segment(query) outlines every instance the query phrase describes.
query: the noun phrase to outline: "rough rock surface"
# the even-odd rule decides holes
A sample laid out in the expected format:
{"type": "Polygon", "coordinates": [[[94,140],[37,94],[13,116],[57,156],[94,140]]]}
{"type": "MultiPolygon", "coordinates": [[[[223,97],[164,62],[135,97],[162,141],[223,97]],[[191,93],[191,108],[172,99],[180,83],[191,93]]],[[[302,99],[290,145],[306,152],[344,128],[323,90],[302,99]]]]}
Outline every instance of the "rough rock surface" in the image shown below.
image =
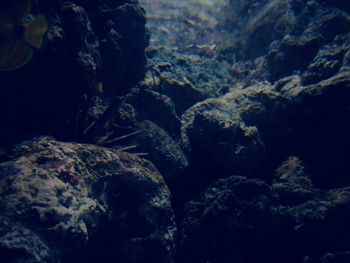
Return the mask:
{"type": "MultiPolygon", "coordinates": [[[[348,246],[349,238],[346,233],[349,229],[349,212],[349,188],[345,188],[328,191],[318,191],[312,188],[312,190],[319,193],[310,196],[298,204],[281,205],[279,195],[276,191],[261,180],[242,177],[232,176],[218,181],[203,192],[200,197],[186,204],[186,209],[181,237],[179,258],[179,262],[258,262],[262,260],[270,262],[344,262],[348,259],[349,253],[348,246]]],[[[290,182],[292,186],[301,188],[300,184],[290,182]]]]}
{"type": "Polygon", "coordinates": [[[182,115],[186,110],[195,104],[206,99],[220,96],[226,93],[229,89],[231,85],[231,79],[227,65],[214,59],[210,56],[208,57],[204,54],[197,55],[192,52],[185,54],[167,47],[148,47],[147,52],[149,60],[148,64],[149,70],[147,73],[145,82],[154,90],[169,97],[174,102],[178,115],[182,115]]]}
{"type": "Polygon", "coordinates": [[[175,235],[174,219],[170,203],[170,193],[162,178],[152,164],[127,153],[95,146],[70,143],[61,143],[47,137],[42,137],[37,139],[24,142],[12,148],[7,155],[8,161],[0,163],[0,208],[1,212],[0,235],[0,251],[3,262],[75,262],[80,261],[93,262],[113,259],[124,262],[171,262],[174,253],[175,235]]]}
{"type": "Polygon", "coordinates": [[[227,13],[225,26],[231,30],[235,36],[232,44],[221,51],[222,57],[232,63],[231,70],[233,76],[241,86],[246,86],[257,81],[267,80],[274,82],[282,78],[295,74],[301,75],[304,84],[311,84],[328,78],[337,73],[342,72],[348,63],[346,57],[349,47],[350,19],[347,1],[319,1],[311,0],[307,1],[297,0],[245,1],[231,0],[227,10],[234,10],[227,13]]]}
{"type": "Polygon", "coordinates": [[[292,78],[273,86],[267,83],[253,86],[243,90],[237,90],[217,99],[209,99],[194,106],[183,115],[182,142],[189,156],[189,160],[194,169],[201,170],[204,174],[193,173],[192,176],[199,176],[203,181],[206,176],[213,178],[229,176],[233,174],[249,176],[255,175],[272,181],[272,171],[276,166],[293,153],[307,161],[311,169],[315,174],[313,178],[318,185],[323,187],[342,186],[350,182],[343,174],[348,168],[345,160],[350,157],[347,153],[348,141],[344,139],[349,131],[349,127],[340,125],[349,121],[348,101],[350,94],[349,73],[343,73],[314,85],[294,87],[296,80],[292,78]],[[330,141],[324,139],[330,136],[334,139],[330,141]],[[325,123],[333,124],[325,127],[325,123]]]}

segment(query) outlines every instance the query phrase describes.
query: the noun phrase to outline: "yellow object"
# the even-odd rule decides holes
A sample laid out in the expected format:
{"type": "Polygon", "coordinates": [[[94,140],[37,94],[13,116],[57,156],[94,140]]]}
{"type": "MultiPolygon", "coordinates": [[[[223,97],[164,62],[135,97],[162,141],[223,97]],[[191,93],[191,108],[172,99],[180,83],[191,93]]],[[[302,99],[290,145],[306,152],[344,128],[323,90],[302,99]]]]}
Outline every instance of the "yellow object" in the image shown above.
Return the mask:
{"type": "Polygon", "coordinates": [[[23,26],[25,27],[24,34],[24,39],[26,43],[33,47],[38,49],[42,47],[43,37],[46,32],[48,28],[48,24],[46,19],[43,15],[39,15],[35,17],[35,18],[23,26]]]}
{"type": "Polygon", "coordinates": [[[26,64],[32,59],[34,48],[38,49],[42,46],[43,38],[48,28],[48,24],[46,18],[42,15],[38,15],[27,23],[24,24],[23,20],[31,12],[31,4],[29,0],[13,0],[9,2],[5,0],[0,6],[0,71],[9,71],[20,68],[26,64]]]}

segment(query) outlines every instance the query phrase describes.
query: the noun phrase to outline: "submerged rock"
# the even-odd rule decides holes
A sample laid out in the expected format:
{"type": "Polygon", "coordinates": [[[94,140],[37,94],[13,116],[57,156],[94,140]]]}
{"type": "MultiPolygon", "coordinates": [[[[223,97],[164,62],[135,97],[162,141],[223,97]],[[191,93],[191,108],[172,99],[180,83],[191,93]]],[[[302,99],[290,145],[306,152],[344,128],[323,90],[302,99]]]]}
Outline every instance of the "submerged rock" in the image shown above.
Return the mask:
{"type": "Polygon", "coordinates": [[[258,177],[271,182],[274,169],[287,157],[295,154],[301,157],[308,165],[310,178],[319,186],[328,188],[347,185],[350,181],[343,175],[348,169],[346,160],[349,156],[346,149],[349,142],[346,135],[349,131],[348,127],[341,124],[349,122],[348,106],[347,101],[350,95],[349,91],[349,73],[343,73],[315,85],[303,86],[294,78],[280,82],[274,87],[268,84],[263,84],[252,86],[244,90],[237,90],[217,99],[209,99],[194,106],[185,113],[182,120],[182,143],[189,157],[189,161],[194,171],[191,175],[201,182],[205,182],[234,174],[258,177]]]}
{"type": "Polygon", "coordinates": [[[126,262],[171,262],[174,252],[176,230],[170,202],[170,193],[158,171],[148,162],[130,154],[91,145],[83,145],[71,143],[62,143],[46,136],[37,139],[20,143],[9,151],[6,162],[0,163],[0,207],[1,213],[0,250],[3,262],[74,262],[82,260],[88,262],[116,260],[126,262]]]}
{"type": "Polygon", "coordinates": [[[182,150],[178,144],[178,142],[171,138],[168,133],[159,127],[155,124],[151,122],[146,120],[138,124],[138,130],[141,132],[130,143],[137,146],[137,150],[147,154],[145,158],[149,159],[159,170],[163,176],[166,182],[171,185],[179,180],[178,178],[187,167],[188,163],[187,159],[182,150]]]}
{"type": "Polygon", "coordinates": [[[6,136],[0,143],[19,140],[29,134],[51,134],[74,141],[90,123],[87,123],[89,108],[94,107],[94,96],[102,98],[108,102],[117,96],[124,95],[137,83],[143,79],[145,71],[146,59],[144,52],[149,40],[148,32],[145,27],[145,14],[137,1],[130,0],[124,1],[82,1],[78,0],[66,1],[53,1],[39,0],[33,1],[33,14],[44,14],[49,22],[49,29],[42,48],[36,52],[35,57],[25,68],[10,72],[0,72],[1,92],[0,115],[6,136]]]}
{"type": "Polygon", "coordinates": [[[348,250],[349,212],[349,189],[345,188],[326,191],[310,188],[313,192],[299,204],[281,204],[278,194],[275,190],[259,179],[250,179],[243,177],[233,176],[219,180],[205,190],[196,198],[186,204],[184,219],[181,226],[178,262],[184,263],[191,262],[257,262],[261,261],[294,263],[299,262],[345,262],[348,257],[348,250]]]}
{"type": "Polygon", "coordinates": [[[296,0],[246,1],[230,0],[227,9],[223,11],[225,15],[223,25],[234,34],[232,44],[221,50],[222,58],[230,62],[234,73],[233,78],[240,82],[242,86],[247,86],[254,82],[267,80],[275,82],[282,78],[295,74],[302,75],[304,84],[316,83],[337,74],[344,65],[344,50],[348,50],[350,21],[348,4],[343,3],[343,1],[333,1],[311,0],[306,1],[296,0]]]}
{"type": "Polygon", "coordinates": [[[226,64],[215,59],[193,54],[184,54],[166,47],[149,47],[147,51],[149,59],[149,70],[146,75],[146,81],[152,89],[171,98],[175,105],[177,114],[180,116],[189,108],[195,104],[208,98],[218,97],[226,93],[229,89],[231,83],[230,79],[230,75],[226,64]]]}
{"type": "MultiPolygon", "coordinates": [[[[274,197],[272,192],[266,184],[259,180],[233,176],[228,178],[222,179],[211,186],[201,194],[199,198],[192,201],[186,204],[186,213],[181,233],[180,252],[179,262],[258,262],[260,258],[273,263],[274,257],[278,258],[279,252],[278,235],[282,234],[279,224],[278,211],[274,206],[274,197]]],[[[281,256],[281,261],[286,262],[281,256]]]]}

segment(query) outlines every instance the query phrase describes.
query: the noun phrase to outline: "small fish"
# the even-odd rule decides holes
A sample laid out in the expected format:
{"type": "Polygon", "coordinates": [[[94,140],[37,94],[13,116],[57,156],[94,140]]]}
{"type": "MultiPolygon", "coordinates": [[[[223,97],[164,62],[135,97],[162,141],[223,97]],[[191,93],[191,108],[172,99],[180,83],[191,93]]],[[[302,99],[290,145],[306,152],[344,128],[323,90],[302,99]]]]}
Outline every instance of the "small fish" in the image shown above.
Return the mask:
{"type": "Polygon", "coordinates": [[[188,25],[193,26],[193,27],[197,25],[196,22],[190,19],[182,19],[182,22],[188,25]]]}
{"type": "Polygon", "coordinates": [[[3,0],[0,3],[0,71],[11,71],[20,68],[28,63],[32,58],[34,49],[38,49],[42,46],[43,38],[48,28],[48,23],[44,15],[39,15],[27,22],[24,22],[25,17],[31,13],[31,0],[3,0]]]}

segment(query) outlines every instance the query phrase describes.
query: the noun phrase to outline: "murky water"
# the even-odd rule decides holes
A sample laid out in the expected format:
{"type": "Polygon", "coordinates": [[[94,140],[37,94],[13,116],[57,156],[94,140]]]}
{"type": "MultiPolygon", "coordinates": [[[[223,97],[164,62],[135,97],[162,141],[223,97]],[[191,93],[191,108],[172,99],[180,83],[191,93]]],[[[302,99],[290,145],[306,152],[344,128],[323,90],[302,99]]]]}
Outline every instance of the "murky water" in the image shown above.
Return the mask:
{"type": "Polygon", "coordinates": [[[140,1],[146,11],[148,20],[148,27],[151,33],[151,45],[162,45],[177,48],[183,48],[190,45],[216,45],[224,35],[224,33],[218,29],[220,14],[225,5],[228,0],[179,0],[175,1],[165,0],[142,0],[140,1]]]}

